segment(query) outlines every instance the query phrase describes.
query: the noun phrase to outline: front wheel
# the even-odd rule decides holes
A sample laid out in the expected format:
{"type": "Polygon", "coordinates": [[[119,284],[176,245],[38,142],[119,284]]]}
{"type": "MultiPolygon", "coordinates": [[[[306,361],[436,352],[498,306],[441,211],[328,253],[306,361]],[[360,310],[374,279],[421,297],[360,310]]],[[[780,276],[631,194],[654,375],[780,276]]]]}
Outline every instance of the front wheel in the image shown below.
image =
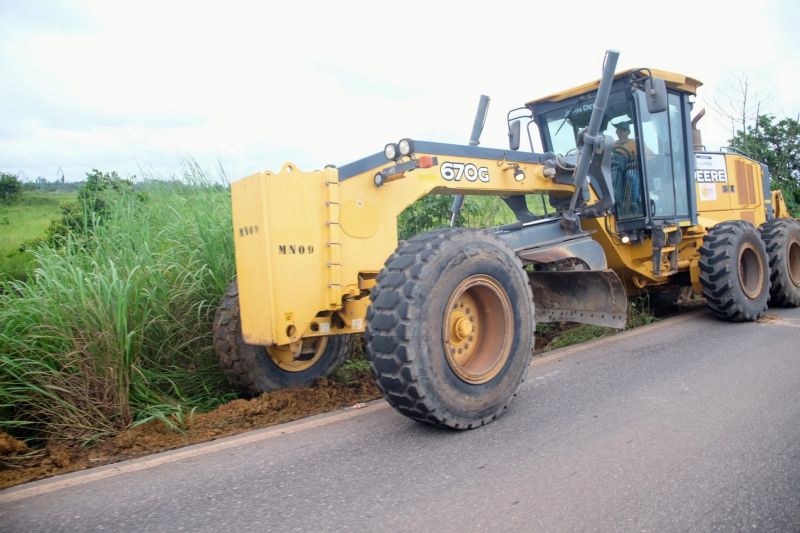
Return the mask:
{"type": "Polygon", "coordinates": [[[516,393],[532,356],[534,321],[532,294],[520,261],[506,244],[488,232],[462,229],[449,229],[419,235],[400,245],[379,275],[367,316],[367,348],[372,370],[387,401],[402,414],[422,422],[459,429],[479,427],[500,416],[516,393]]]}
{"type": "Polygon", "coordinates": [[[227,379],[241,395],[252,396],[280,389],[310,385],[317,379],[330,375],[347,357],[350,336],[342,335],[304,339],[286,346],[264,347],[245,343],[241,330],[238,288],[235,281],[229,288],[222,300],[216,314],[214,324],[214,345],[220,365],[227,379]]]}

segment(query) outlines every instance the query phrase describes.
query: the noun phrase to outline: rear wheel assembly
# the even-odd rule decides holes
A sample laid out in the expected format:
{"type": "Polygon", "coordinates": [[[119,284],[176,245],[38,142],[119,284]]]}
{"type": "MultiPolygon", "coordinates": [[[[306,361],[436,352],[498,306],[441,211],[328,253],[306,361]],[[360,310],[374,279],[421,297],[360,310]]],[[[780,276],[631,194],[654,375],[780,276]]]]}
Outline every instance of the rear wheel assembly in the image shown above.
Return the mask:
{"type": "Polygon", "coordinates": [[[788,307],[800,307],[800,223],[790,219],[776,219],[761,226],[761,234],[768,254],[771,286],[770,291],[770,304],[788,307]]]}
{"type": "Polygon", "coordinates": [[[419,235],[401,244],[378,276],[367,318],[366,338],[371,368],[387,401],[402,414],[419,421],[459,429],[467,429],[484,425],[503,413],[523,379],[532,354],[534,323],[532,294],[520,261],[507,245],[488,232],[462,229],[447,229],[419,235]]]}
{"type": "Polygon", "coordinates": [[[347,356],[350,336],[340,335],[306,339],[284,346],[264,347],[245,343],[241,330],[239,301],[237,285],[235,281],[227,291],[216,313],[214,324],[214,345],[221,367],[229,382],[243,395],[250,396],[285,388],[311,385],[316,379],[330,375],[347,356]]]}
{"type": "Polygon", "coordinates": [[[718,224],[710,229],[700,250],[700,279],[708,306],[717,317],[732,321],[751,321],[756,319],[765,311],[769,294],[769,268],[765,246],[754,226],[744,221],[728,221],[718,224]]]}

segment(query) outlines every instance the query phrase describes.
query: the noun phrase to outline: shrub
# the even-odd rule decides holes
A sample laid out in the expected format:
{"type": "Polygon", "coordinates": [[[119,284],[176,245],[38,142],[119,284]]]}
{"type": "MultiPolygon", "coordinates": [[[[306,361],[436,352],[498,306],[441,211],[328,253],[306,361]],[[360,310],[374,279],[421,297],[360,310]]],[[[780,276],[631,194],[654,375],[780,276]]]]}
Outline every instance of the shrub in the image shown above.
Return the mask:
{"type": "Polygon", "coordinates": [[[144,201],[144,195],[134,192],[134,186],[131,180],[121,178],[116,171],[103,172],[93,168],[86,176],[86,180],[78,192],[77,201],[65,203],[60,206],[61,213],[59,218],[53,220],[49,226],[44,240],[52,244],[56,244],[68,235],[76,236],[86,236],[91,230],[95,226],[108,218],[110,206],[122,196],[144,201]]]}
{"type": "Polygon", "coordinates": [[[7,204],[15,203],[21,197],[22,191],[22,185],[17,176],[8,173],[0,172],[0,201],[7,204]]]}

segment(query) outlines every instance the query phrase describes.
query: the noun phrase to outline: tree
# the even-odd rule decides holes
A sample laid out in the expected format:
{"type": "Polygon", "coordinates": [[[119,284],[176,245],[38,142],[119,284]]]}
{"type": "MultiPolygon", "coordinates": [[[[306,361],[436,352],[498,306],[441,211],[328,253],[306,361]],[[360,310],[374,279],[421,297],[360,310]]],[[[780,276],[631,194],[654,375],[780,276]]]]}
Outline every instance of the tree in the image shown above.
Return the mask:
{"type": "Polygon", "coordinates": [[[22,185],[17,176],[8,173],[0,172],[0,201],[9,204],[16,202],[20,197],[22,193],[22,185]]]}
{"type": "Polygon", "coordinates": [[[764,91],[760,89],[743,73],[736,76],[729,77],[726,84],[722,84],[717,88],[715,96],[711,98],[709,104],[717,120],[723,127],[730,128],[730,136],[735,136],[737,131],[745,131],[752,126],[758,127],[759,117],[768,113],[766,108],[771,101],[772,97],[764,91]]]}
{"type": "Polygon", "coordinates": [[[102,223],[109,213],[111,203],[128,194],[134,194],[138,200],[143,201],[145,196],[140,193],[134,193],[134,186],[132,181],[120,177],[116,171],[104,172],[93,168],[86,176],[86,180],[78,193],[77,201],[65,203],[60,206],[61,216],[57,219],[52,220],[47,230],[47,240],[52,243],[56,243],[70,234],[74,236],[83,236],[88,235],[96,224],[102,223]]]}
{"type": "Polygon", "coordinates": [[[743,130],[738,130],[735,135],[730,141],[731,146],[745,153],[750,157],[766,164],[769,168],[773,189],[779,188],[783,191],[788,206],[796,215],[800,209],[800,121],[790,118],[784,118],[776,122],[776,118],[770,115],[763,115],[758,117],[757,122],[743,130]]]}

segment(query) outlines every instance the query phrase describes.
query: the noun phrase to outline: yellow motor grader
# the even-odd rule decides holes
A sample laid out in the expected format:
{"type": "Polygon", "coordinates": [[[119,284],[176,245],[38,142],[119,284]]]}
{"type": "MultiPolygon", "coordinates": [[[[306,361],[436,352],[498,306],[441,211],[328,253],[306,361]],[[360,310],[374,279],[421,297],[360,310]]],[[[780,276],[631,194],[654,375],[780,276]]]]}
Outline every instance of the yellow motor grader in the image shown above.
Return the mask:
{"type": "Polygon", "coordinates": [[[307,384],[332,372],[345,356],[350,335],[364,333],[372,371],[387,401],[402,414],[423,422],[460,429],[479,427],[501,415],[515,394],[531,358],[536,321],[573,321],[622,328],[626,322],[627,294],[688,288],[705,298],[713,314],[728,321],[753,321],[772,305],[800,306],[800,224],[790,218],[780,192],[771,192],[768,168],[737,151],[705,152],[690,114],[699,81],[683,75],[643,68],[614,73],[619,52],[608,51],[600,80],[525,104],[508,115],[509,149],[478,147],[489,98],[482,97],[468,146],[408,139],[386,145],[383,151],[342,166],[305,171],[288,162],[277,172],[259,172],[231,184],[237,278],[224,297],[215,320],[215,347],[226,376],[244,395],[307,384]],[[451,227],[418,235],[398,244],[397,215],[427,194],[454,194],[453,227],[457,224],[464,195],[500,195],[516,217],[515,223],[482,230],[451,227]],[[554,211],[537,216],[528,209],[526,195],[545,195],[554,211]],[[523,121],[526,126],[531,150],[519,150],[523,121]],[[539,137],[543,152],[533,150],[533,137],[539,137]]]}

